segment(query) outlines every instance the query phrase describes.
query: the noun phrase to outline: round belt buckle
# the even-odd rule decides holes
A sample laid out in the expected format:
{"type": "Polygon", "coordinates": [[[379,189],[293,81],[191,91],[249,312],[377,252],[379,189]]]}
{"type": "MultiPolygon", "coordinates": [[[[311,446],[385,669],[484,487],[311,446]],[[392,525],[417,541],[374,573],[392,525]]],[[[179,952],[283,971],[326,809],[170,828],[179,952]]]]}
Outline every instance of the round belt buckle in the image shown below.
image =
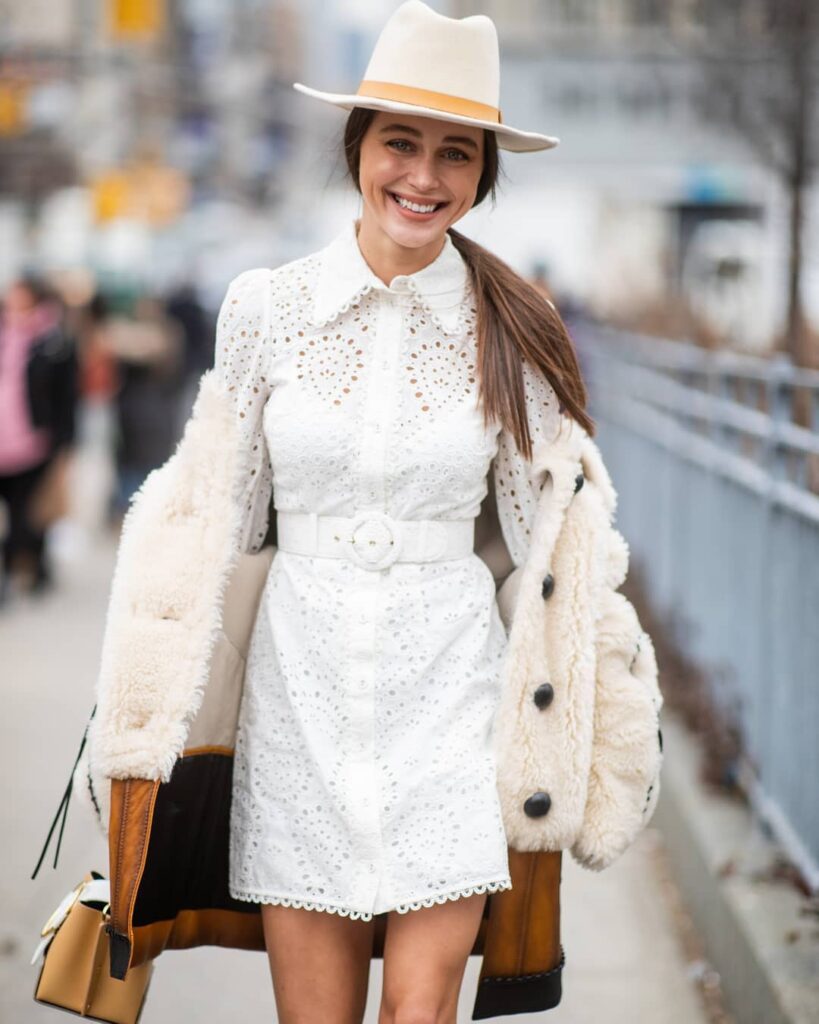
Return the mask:
{"type": "Polygon", "coordinates": [[[351,527],[349,547],[352,560],[362,568],[374,570],[387,568],[396,561],[400,553],[401,539],[400,530],[396,528],[395,520],[387,514],[376,510],[358,513],[354,518],[351,527]]]}

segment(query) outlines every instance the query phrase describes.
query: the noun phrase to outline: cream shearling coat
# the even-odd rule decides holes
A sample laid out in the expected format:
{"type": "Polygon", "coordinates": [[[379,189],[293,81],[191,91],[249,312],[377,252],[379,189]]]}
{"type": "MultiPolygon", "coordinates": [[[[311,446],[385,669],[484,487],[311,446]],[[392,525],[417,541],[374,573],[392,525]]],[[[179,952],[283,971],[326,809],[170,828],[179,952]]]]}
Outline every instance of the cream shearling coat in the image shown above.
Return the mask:
{"type": "MultiPolygon", "coordinates": [[[[531,473],[542,484],[527,561],[514,571],[493,513],[491,490],[476,527],[476,549],[493,571],[498,585],[497,600],[509,636],[495,729],[498,789],[509,847],[522,851],[569,849],[580,865],[599,870],[613,863],[649,821],[657,801],[662,754],[658,718],[661,702],[653,645],[627,599],[617,591],[627,573],[628,549],[613,523],[616,495],[596,444],[578,424],[566,417],[556,440],[534,447],[531,473]],[[528,817],[523,804],[535,792],[546,792],[552,800],[547,814],[528,817]],[[555,695],[548,707],[538,708],[532,694],[542,682],[551,682],[555,695]],[[552,576],[553,590],[544,587],[545,577],[552,576]]],[[[215,667],[242,657],[223,631],[222,603],[233,569],[245,554],[248,516],[257,521],[259,510],[248,507],[246,459],[227,387],[212,369],[203,375],[191,416],[174,454],[144,480],[125,518],[109,600],[97,692],[97,710],[89,731],[87,751],[75,774],[78,792],[93,795],[103,832],[107,824],[106,779],[168,779],[178,757],[191,743],[207,705],[208,680],[215,667]]],[[[210,707],[208,741],[233,745],[236,710],[221,715],[210,707]]]]}

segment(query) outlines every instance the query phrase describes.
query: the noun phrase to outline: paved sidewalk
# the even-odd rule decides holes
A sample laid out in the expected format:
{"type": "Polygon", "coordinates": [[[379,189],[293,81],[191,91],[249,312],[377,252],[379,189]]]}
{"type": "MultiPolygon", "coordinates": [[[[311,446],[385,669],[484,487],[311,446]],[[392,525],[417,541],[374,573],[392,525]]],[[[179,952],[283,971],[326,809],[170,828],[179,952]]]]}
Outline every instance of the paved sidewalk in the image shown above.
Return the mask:
{"type": "MultiPolygon", "coordinates": [[[[0,613],[0,662],[6,712],[0,725],[4,792],[0,833],[3,837],[2,914],[0,921],[0,1021],[16,1024],[56,1021],[55,1011],[34,1004],[32,993],[37,971],[28,965],[41,925],[62,896],[92,867],[107,874],[107,847],[76,800],[72,800],[58,868],[52,870],[53,847],[35,882],[29,879],[63,790],[91,707],[113,560],[112,542],[76,548],[70,565],[61,564],[59,591],[38,600],[18,600],[0,613]]],[[[658,832],[649,828],[619,862],[601,874],[584,871],[565,858],[563,892],[563,940],[567,958],[562,1005],[548,1014],[502,1018],[513,1022],[552,1021],[556,1024],[705,1024],[706,1018],[682,951],[663,873],[663,852],[658,832]]],[[[236,1024],[276,1020],[265,955],[208,948],[164,954],[158,961],[142,1024],[236,1024]]],[[[469,1022],[480,963],[471,957],[461,996],[459,1021],[469,1022]]],[[[375,960],[372,969],[367,1024],[376,1024],[382,961],[375,960]]]]}

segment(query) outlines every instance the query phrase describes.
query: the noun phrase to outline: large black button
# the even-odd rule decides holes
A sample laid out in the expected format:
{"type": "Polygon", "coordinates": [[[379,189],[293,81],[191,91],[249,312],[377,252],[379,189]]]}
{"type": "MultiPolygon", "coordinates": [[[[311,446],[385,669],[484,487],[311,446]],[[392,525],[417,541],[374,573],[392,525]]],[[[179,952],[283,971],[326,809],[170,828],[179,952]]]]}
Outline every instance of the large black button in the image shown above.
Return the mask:
{"type": "Polygon", "coordinates": [[[552,594],[554,590],[554,578],[551,573],[544,577],[542,584],[542,597],[545,599],[549,598],[552,594]]]}
{"type": "Polygon", "coordinates": [[[543,709],[547,707],[551,704],[554,697],[554,690],[552,684],[546,682],[539,685],[534,692],[534,701],[539,709],[543,709]]]}
{"type": "Polygon", "coordinates": [[[548,793],[542,791],[538,791],[528,798],[523,805],[524,812],[530,817],[541,817],[548,813],[551,805],[551,799],[548,793]]]}
{"type": "Polygon", "coordinates": [[[583,473],[580,473],[575,479],[575,484],[574,493],[576,494],[582,487],[584,483],[585,478],[583,473]]]}

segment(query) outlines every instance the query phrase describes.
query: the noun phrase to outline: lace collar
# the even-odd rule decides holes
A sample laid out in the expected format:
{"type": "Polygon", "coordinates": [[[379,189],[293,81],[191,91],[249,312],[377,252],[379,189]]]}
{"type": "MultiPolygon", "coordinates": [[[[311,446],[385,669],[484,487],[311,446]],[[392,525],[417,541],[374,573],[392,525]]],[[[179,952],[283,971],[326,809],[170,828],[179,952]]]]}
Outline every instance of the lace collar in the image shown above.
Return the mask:
{"type": "Polygon", "coordinates": [[[466,264],[447,233],[442,250],[434,261],[415,273],[395,276],[388,287],[371,269],[361,253],[356,232],[357,220],[351,219],[333,241],[320,251],[321,265],[314,292],[312,322],[314,326],[322,326],[350,308],[361,296],[373,289],[396,295],[414,294],[439,329],[449,336],[461,335],[464,327],[464,316],[470,290],[466,264]]]}

